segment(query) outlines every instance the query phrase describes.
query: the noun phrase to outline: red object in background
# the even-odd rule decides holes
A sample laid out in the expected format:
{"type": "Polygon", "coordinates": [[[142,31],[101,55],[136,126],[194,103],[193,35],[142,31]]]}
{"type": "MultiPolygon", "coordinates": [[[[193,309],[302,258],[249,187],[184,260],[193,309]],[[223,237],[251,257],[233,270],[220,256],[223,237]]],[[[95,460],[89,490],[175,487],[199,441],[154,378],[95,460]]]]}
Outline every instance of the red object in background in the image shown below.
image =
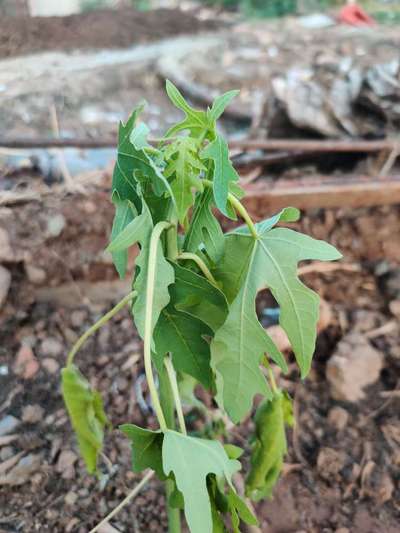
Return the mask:
{"type": "Polygon", "coordinates": [[[349,4],[342,8],[339,14],[339,22],[347,24],[357,26],[372,26],[376,24],[375,20],[366,13],[361,7],[356,4],[349,4]]]}

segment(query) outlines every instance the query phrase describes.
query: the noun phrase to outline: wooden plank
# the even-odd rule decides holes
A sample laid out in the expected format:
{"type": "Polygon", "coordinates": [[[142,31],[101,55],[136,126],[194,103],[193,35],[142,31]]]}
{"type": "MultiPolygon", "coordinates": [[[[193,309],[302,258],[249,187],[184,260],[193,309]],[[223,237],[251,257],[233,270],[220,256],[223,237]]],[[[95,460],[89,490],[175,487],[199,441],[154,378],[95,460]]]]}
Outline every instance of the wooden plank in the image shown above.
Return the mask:
{"type": "Polygon", "coordinates": [[[298,180],[279,180],[275,181],[263,179],[246,187],[246,197],[242,200],[250,212],[258,215],[288,206],[293,206],[302,209],[351,207],[355,208],[379,205],[388,205],[400,203],[400,176],[396,175],[381,179],[374,179],[364,176],[345,176],[332,179],[332,176],[320,176],[298,180]]]}

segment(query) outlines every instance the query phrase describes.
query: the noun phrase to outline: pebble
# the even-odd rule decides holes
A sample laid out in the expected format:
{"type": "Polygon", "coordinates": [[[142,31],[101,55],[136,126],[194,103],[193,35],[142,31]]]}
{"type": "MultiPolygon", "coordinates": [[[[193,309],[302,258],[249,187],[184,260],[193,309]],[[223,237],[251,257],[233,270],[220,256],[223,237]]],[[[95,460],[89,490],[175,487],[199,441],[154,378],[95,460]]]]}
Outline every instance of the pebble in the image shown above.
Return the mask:
{"type": "Polygon", "coordinates": [[[50,357],[47,357],[43,359],[41,363],[43,368],[50,374],[54,374],[58,373],[60,366],[58,362],[54,359],[50,357]]]}
{"type": "Polygon", "coordinates": [[[0,262],[11,262],[15,259],[15,255],[11,247],[8,233],[5,229],[1,228],[0,229],[0,262]]]}
{"type": "Polygon", "coordinates": [[[343,430],[349,422],[349,413],[341,407],[337,406],[329,410],[328,416],[328,423],[332,426],[339,431],[343,430]]]}
{"type": "Polygon", "coordinates": [[[35,356],[31,347],[23,344],[17,352],[15,362],[13,368],[14,373],[20,377],[26,380],[32,379],[35,376],[39,369],[39,364],[35,356]]]}
{"type": "Polygon", "coordinates": [[[329,481],[333,477],[337,476],[342,469],[345,465],[346,461],[346,454],[342,451],[327,447],[322,447],[319,452],[317,460],[317,468],[320,476],[329,481]]]}
{"type": "Polygon", "coordinates": [[[51,237],[58,237],[62,232],[66,224],[66,222],[65,218],[61,213],[57,213],[57,214],[50,216],[47,220],[47,234],[51,237]]]}
{"type": "Polygon", "coordinates": [[[396,300],[392,300],[389,304],[389,307],[390,311],[395,317],[400,318],[400,299],[396,300]]]}
{"type": "Polygon", "coordinates": [[[43,419],[44,411],[44,410],[40,405],[34,404],[36,405],[28,405],[23,408],[22,413],[22,421],[26,423],[33,424],[37,423],[38,422],[43,419]]]}
{"type": "Polygon", "coordinates": [[[57,338],[53,337],[48,337],[43,340],[40,347],[40,351],[44,356],[51,357],[56,357],[62,353],[63,353],[64,349],[63,345],[57,338]]]}
{"type": "Polygon", "coordinates": [[[9,271],[4,267],[0,264],[0,309],[2,308],[6,301],[10,287],[11,283],[11,275],[9,271]]]}
{"type": "Polygon", "coordinates": [[[41,456],[37,454],[29,454],[21,458],[17,465],[12,468],[6,475],[2,476],[1,480],[1,484],[16,486],[22,485],[30,480],[34,472],[36,472],[40,467],[41,460],[41,456]]]}
{"type": "Polygon", "coordinates": [[[25,262],[25,272],[28,279],[32,284],[39,285],[43,283],[46,279],[46,271],[43,269],[25,262]]]}
{"type": "Polygon", "coordinates": [[[65,497],[65,501],[66,505],[73,506],[76,502],[78,499],[78,494],[72,491],[69,491],[65,497]]]}
{"type": "Polygon", "coordinates": [[[365,397],[364,387],[374,383],[379,379],[383,364],[383,354],[372,347],[364,336],[356,332],[349,332],[338,344],[334,353],[328,361],[326,369],[326,376],[331,390],[331,394],[333,398],[340,401],[357,402],[365,397]]]}
{"type": "Polygon", "coordinates": [[[75,462],[78,460],[78,456],[71,450],[63,450],[60,454],[56,466],[56,471],[60,473],[63,473],[64,471],[69,469],[74,466],[75,462]]]}
{"type": "Polygon", "coordinates": [[[5,461],[11,458],[15,453],[13,447],[9,446],[2,446],[0,450],[0,461],[5,461]]]}
{"type": "Polygon", "coordinates": [[[71,313],[70,318],[71,325],[75,328],[79,328],[83,326],[86,321],[88,316],[87,311],[83,310],[76,310],[71,313]]]}
{"type": "Polygon", "coordinates": [[[0,420],[0,436],[2,436],[12,432],[13,431],[21,424],[21,421],[17,418],[11,415],[6,416],[0,420]]]}

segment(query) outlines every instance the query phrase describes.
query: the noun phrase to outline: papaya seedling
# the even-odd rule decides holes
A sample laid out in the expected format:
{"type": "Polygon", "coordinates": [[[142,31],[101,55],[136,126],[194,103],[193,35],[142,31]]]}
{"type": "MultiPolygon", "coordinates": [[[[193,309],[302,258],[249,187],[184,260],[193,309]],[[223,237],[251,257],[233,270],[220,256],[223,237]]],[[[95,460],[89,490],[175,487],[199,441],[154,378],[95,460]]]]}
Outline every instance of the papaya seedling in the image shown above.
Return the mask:
{"type": "MultiPolygon", "coordinates": [[[[271,495],[281,470],[287,446],[285,427],[293,424],[290,397],[275,384],[271,364],[277,365],[284,374],[288,371],[286,359],[258,320],[255,306],[257,294],[267,287],[280,307],[280,324],[289,339],[303,379],[309,371],[315,346],[319,297],[296,277],[298,262],[305,260],[331,261],[342,257],[333,246],[277,224],[297,221],[300,212],[290,206],[262,222],[254,223],[241,201],[244,193],[238,184],[239,177],[230,160],[227,142],[217,129],[216,122],[238,91],[231,91],[217,98],[210,109],[200,110],[192,108],[173,84],[167,81],[166,91],[173,104],[185,114],[183,120],[170,128],[155,148],[147,140],[149,129],[139,118],[143,106],[136,107],[126,124],[120,124],[117,158],[112,181],[112,198],[115,214],[108,250],[121,277],[126,276],[128,249],[137,244],[139,249],[130,293],[83,335],[72,349],[62,373],[63,396],[88,472],[100,475],[98,461],[108,423],[99,393],[93,389],[74,363],[75,354],[86,339],[125,305],[130,306],[134,323],[143,343],[143,362],[153,409],[158,421],[158,429],[144,428],[128,423],[119,427],[132,444],[132,467],[134,472],[151,471],[166,484],[169,533],[181,532],[181,509],[191,533],[239,532],[242,522],[256,526],[257,520],[246,503],[246,497],[255,501],[271,495]],[[181,399],[207,415],[208,410],[195,395],[195,387],[203,387],[215,400],[220,421],[229,418],[233,424],[239,424],[252,412],[254,396],[264,397],[254,415],[255,435],[249,438],[250,470],[246,478],[244,495],[237,492],[233,477],[242,468],[239,459],[244,451],[231,443],[228,430],[195,434],[187,430],[181,399]],[[216,210],[229,219],[241,218],[244,224],[225,235],[215,214],[216,210]]],[[[148,474],[135,493],[152,474],[148,474]]]]}

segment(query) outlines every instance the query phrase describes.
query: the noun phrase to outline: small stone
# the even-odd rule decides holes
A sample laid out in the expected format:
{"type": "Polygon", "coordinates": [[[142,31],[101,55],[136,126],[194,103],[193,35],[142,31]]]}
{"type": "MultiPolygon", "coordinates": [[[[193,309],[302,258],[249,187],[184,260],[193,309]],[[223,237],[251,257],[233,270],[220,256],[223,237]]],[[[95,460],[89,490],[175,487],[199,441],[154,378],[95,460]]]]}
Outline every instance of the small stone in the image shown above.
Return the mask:
{"type": "Polygon", "coordinates": [[[10,244],[10,241],[8,233],[5,229],[1,228],[0,229],[0,262],[11,262],[14,260],[15,256],[10,244]]]}
{"type": "Polygon", "coordinates": [[[64,348],[62,344],[57,338],[53,337],[49,337],[45,339],[41,342],[40,350],[41,354],[48,357],[56,357],[64,352],[64,348]]]}
{"type": "Polygon", "coordinates": [[[66,224],[65,218],[61,213],[57,213],[57,214],[50,216],[47,220],[47,234],[51,237],[58,237],[62,232],[66,224]]]}
{"type": "Polygon", "coordinates": [[[18,350],[13,368],[15,374],[16,374],[23,379],[27,380],[31,379],[35,376],[39,369],[39,364],[33,352],[32,348],[26,345],[22,345],[19,350],[18,350]]]}
{"type": "Polygon", "coordinates": [[[26,423],[33,424],[37,423],[38,422],[43,419],[44,411],[44,410],[40,405],[34,404],[36,405],[28,405],[23,408],[22,413],[22,421],[26,423]]]}
{"type": "Polygon", "coordinates": [[[14,451],[13,447],[9,446],[4,446],[0,448],[0,461],[5,461],[9,459],[15,455],[15,451],[14,451]]]}
{"type": "Polygon", "coordinates": [[[336,450],[332,448],[326,447],[322,447],[318,455],[317,462],[317,466],[320,476],[328,481],[337,476],[342,469],[345,465],[346,461],[346,456],[344,452],[336,450]]]}
{"type": "Polygon", "coordinates": [[[76,310],[71,313],[70,318],[71,324],[74,328],[78,328],[82,327],[87,319],[87,312],[84,310],[76,310]]]}
{"type": "Polygon", "coordinates": [[[25,272],[29,281],[33,284],[38,285],[43,284],[46,279],[46,271],[43,269],[25,262],[25,272]]]}
{"type": "Polygon", "coordinates": [[[340,401],[357,402],[365,397],[364,388],[376,382],[379,378],[383,365],[383,355],[371,346],[366,338],[360,334],[355,332],[349,332],[338,344],[334,353],[328,361],[326,371],[326,376],[331,388],[331,393],[333,398],[340,401]]]}
{"type": "Polygon", "coordinates": [[[74,466],[75,462],[78,460],[78,456],[71,450],[63,450],[60,454],[56,466],[56,471],[62,474],[65,470],[69,469],[74,466]]]}
{"type": "Polygon", "coordinates": [[[389,307],[390,311],[395,317],[400,318],[400,299],[398,300],[393,300],[389,303],[389,307]]]}
{"type": "Polygon", "coordinates": [[[336,430],[340,431],[344,429],[348,423],[349,419],[349,413],[341,407],[337,406],[329,410],[328,416],[328,423],[336,429],[336,430]]]}
{"type": "Polygon", "coordinates": [[[21,421],[17,418],[11,415],[6,416],[0,420],[0,436],[2,436],[10,433],[16,429],[21,423],[21,421]]]}
{"type": "Polygon", "coordinates": [[[11,275],[9,271],[1,265],[0,266],[0,309],[2,308],[6,301],[10,287],[11,283],[11,275]]]}
{"type": "Polygon", "coordinates": [[[348,528],[344,527],[341,527],[337,529],[336,528],[335,533],[350,533],[350,530],[348,528]]]}
{"type": "Polygon", "coordinates": [[[33,473],[37,471],[40,467],[41,458],[40,455],[30,454],[26,456],[21,458],[17,465],[12,468],[6,475],[2,476],[1,483],[5,485],[18,486],[23,484],[31,480],[33,473]]]}
{"type": "Polygon", "coordinates": [[[65,497],[65,501],[66,505],[73,506],[76,502],[78,498],[78,494],[72,491],[69,491],[65,497]]]}
{"type": "Polygon", "coordinates": [[[43,368],[50,374],[54,374],[58,373],[60,366],[58,362],[54,359],[49,357],[43,359],[41,363],[43,368]]]}

